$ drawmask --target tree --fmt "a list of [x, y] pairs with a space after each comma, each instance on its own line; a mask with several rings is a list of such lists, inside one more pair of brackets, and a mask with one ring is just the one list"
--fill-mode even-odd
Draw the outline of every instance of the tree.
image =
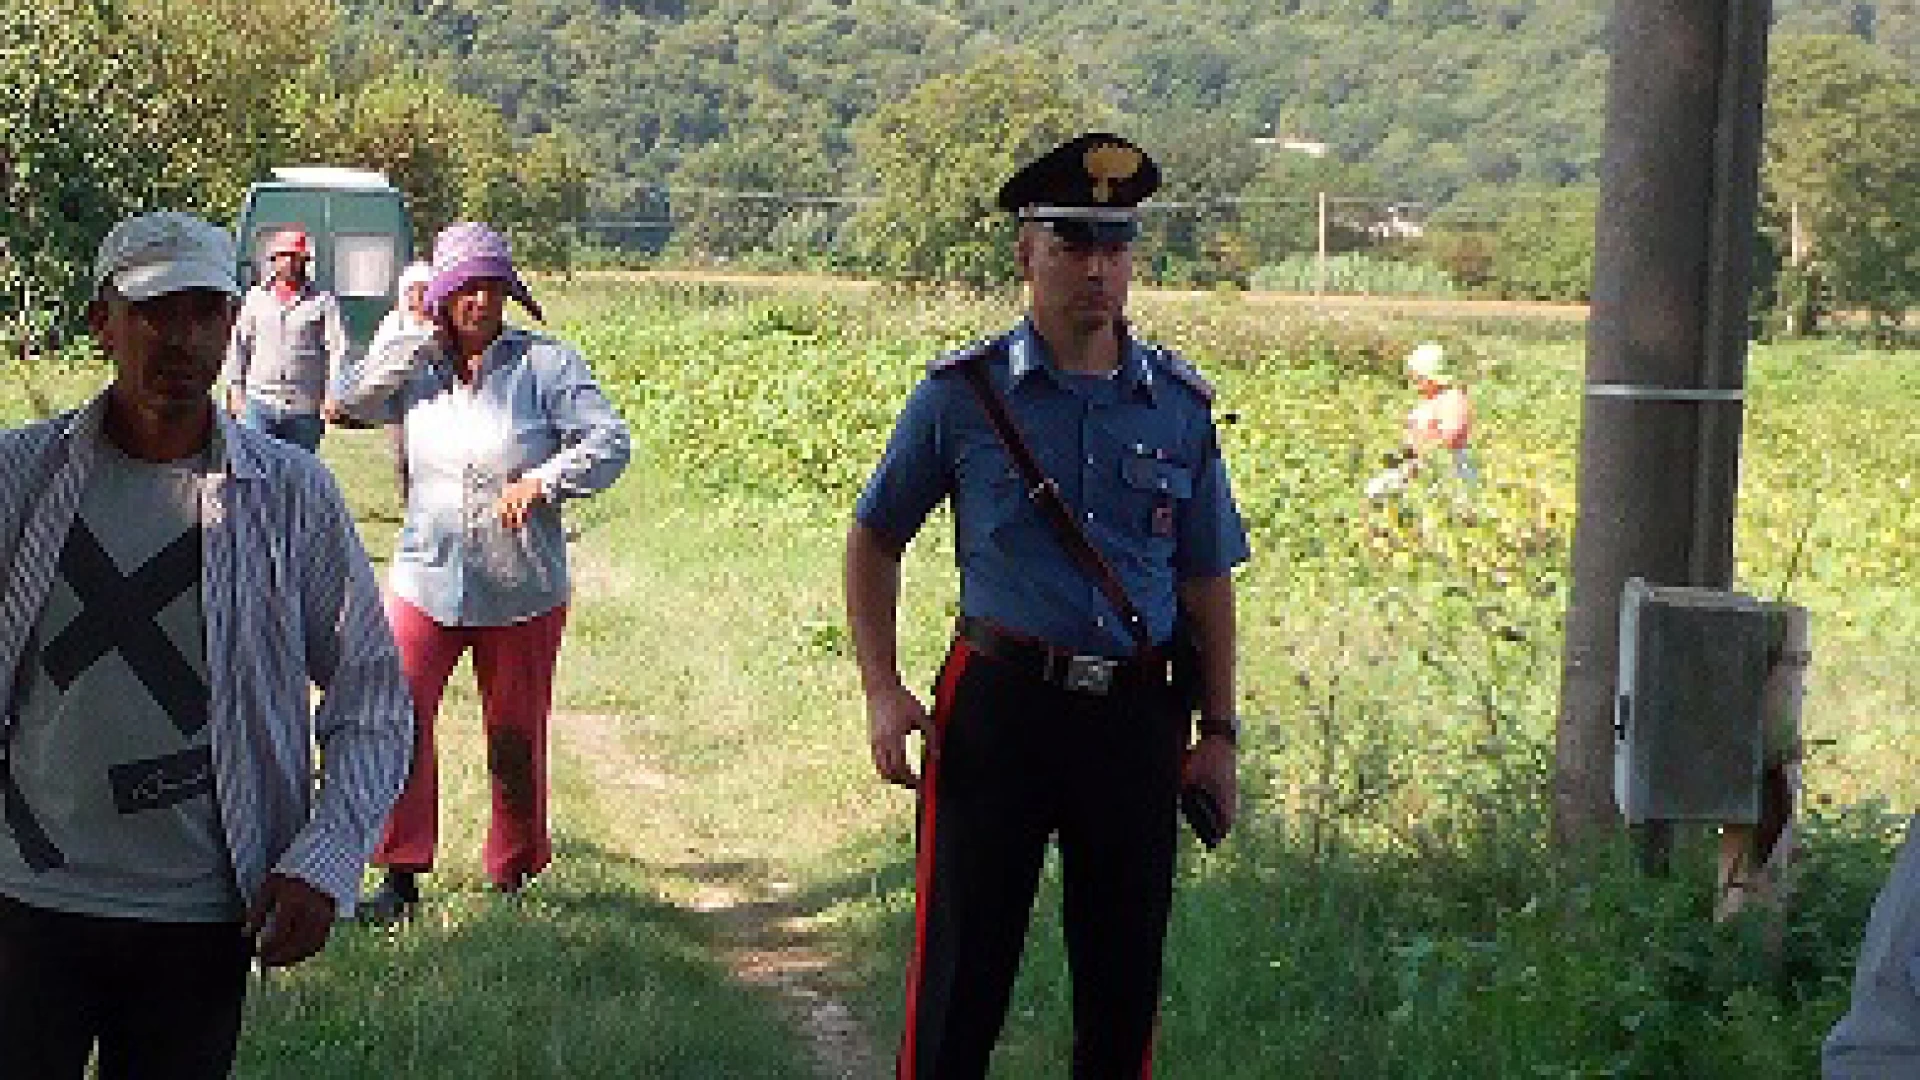
[[[1347, 162], [1333, 155], [1319, 156], [1277, 149], [1243, 192], [1249, 201], [1241, 212], [1256, 261], [1262, 265], [1278, 262], [1291, 255], [1318, 251], [1320, 200], [1322, 193], [1334, 200], [1329, 206], [1329, 251], [1350, 251], [1366, 245], [1368, 227], [1385, 207], [1377, 199], [1383, 192], [1381, 181], [1369, 166]], [[1354, 203], [1343, 200], [1371, 197], [1368, 202]]]
[[291, 129], [278, 100], [288, 87], [305, 79], [324, 83], [328, 76], [320, 64], [321, 46], [331, 35], [336, 13], [332, 0], [279, 4], [240, 0], [105, 0], [101, 6], [115, 11], [113, 50], [135, 76], [142, 95], [143, 124], [151, 134], [150, 152], [156, 151], [166, 160], [156, 195], [168, 208], [199, 211], [216, 221], [232, 220], [248, 185], [280, 163]]
[[1886, 58], [1855, 38], [1838, 35], [1780, 38], [1770, 65], [1768, 127], [1763, 155], [1763, 227], [1775, 236], [1775, 247], [1786, 252], [1799, 282], [1779, 293], [1801, 300], [1805, 331], [1822, 297], [1837, 305], [1866, 309], [1878, 323], [1897, 322], [1920, 297], [1920, 165], [1911, 150], [1920, 133], [1920, 87]]
[[802, 211], [805, 205], [786, 196], [833, 194], [840, 180], [814, 127], [782, 119], [777, 113], [769, 116], [766, 125], [711, 143], [688, 154], [674, 175], [672, 197], [675, 225], [671, 246], [674, 251], [702, 257], [729, 258], [768, 248], [781, 224]]
[[455, 92], [442, 84], [401, 74], [346, 91], [305, 91], [284, 102], [295, 123], [294, 150], [304, 159], [383, 172], [407, 197], [415, 231], [415, 249], [425, 251], [439, 229], [465, 215], [473, 188], [485, 186], [472, 180], [481, 147], [506, 141], [495, 107]]
[[518, 197], [507, 224], [518, 259], [531, 266], [549, 269], [571, 270], [574, 239], [572, 224], [585, 216], [588, 198], [584, 151], [570, 133], [548, 132], [532, 137], [519, 152], [515, 166]]
[[1495, 228], [1491, 275], [1502, 294], [1511, 298], [1576, 302], [1588, 299], [1592, 286], [1598, 189], [1585, 185], [1565, 188], [1519, 187], [1485, 195], [1506, 207]]
[[455, 91], [443, 82], [414, 75], [392, 75], [359, 87], [319, 93], [306, 86], [282, 99], [282, 107], [294, 121], [293, 148], [306, 159], [381, 171], [406, 194], [414, 224], [416, 249], [426, 252], [438, 230], [458, 219], [484, 220], [497, 226], [514, 240], [516, 256], [532, 266], [565, 267], [571, 258], [571, 224], [585, 214], [587, 184], [581, 148], [568, 133], [554, 132], [537, 135], [516, 146], [498, 109], [487, 102]]
[[1208, 266], [1207, 253], [1222, 246], [1222, 233], [1231, 233], [1240, 247], [1246, 246], [1236, 227], [1245, 218], [1220, 201], [1240, 195], [1265, 163], [1265, 151], [1253, 142], [1248, 124], [1233, 118], [1182, 110], [1169, 110], [1155, 117], [1129, 121], [1122, 133], [1134, 138], [1153, 154], [1161, 168], [1162, 185], [1143, 217], [1136, 266], [1150, 267], [1164, 279], [1184, 281], [1191, 275], [1180, 272]]
[[981, 285], [1013, 279], [1007, 219], [993, 204], [999, 187], [1017, 168], [1059, 142], [1098, 125], [1102, 111], [1065, 87], [1056, 69], [1030, 54], [1011, 51], [993, 55], [964, 73], [932, 79], [896, 103], [882, 107], [855, 130], [858, 171], [873, 184], [878, 198], [852, 218], [848, 229], [853, 248], [885, 272], [905, 278], [955, 281]]
[[309, 75], [316, 42], [326, 40], [335, 13], [330, 0], [291, 5], [263, 5], [246, 0], [39, 0], [0, 6], [0, 99], [9, 103], [0, 120], [0, 233], [6, 248], [0, 264], [0, 312], [17, 321], [38, 308], [33, 320], [77, 326], [94, 247], [112, 224], [133, 211], [162, 208], [196, 211], [218, 222], [232, 218], [245, 187], [283, 154], [289, 126], [278, 103], [286, 89]]
[[46, 0], [37, 3], [0, 5], [0, 100], [9, 104], [0, 114], [0, 338], [77, 328], [91, 285], [89, 274], [95, 246], [114, 222], [153, 198], [163, 165], [145, 123], [136, 61], [107, 46], [111, 37], [96, 5], [86, 0]]

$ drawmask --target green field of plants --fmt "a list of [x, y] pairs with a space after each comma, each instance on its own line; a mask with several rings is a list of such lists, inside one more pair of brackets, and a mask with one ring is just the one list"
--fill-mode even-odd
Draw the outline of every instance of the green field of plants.
[[[1811, 609], [1815, 653], [1806, 705], [1806, 847], [1785, 925], [1711, 923], [1711, 862], [1701, 837], [1684, 837], [1672, 879], [1641, 878], [1617, 849], [1559, 859], [1545, 838], [1579, 414], [1582, 344], [1579, 324], [1284, 311], [1222, 296], [1136, 302], [1140, 331], [1182, 349], [1219, 385], [1223, 439], [1256, 554], [1240, 578], [1247, 823], [1223, 850], [1184, 853], [1157, 1073], [1165, 1077], [1803, 1077], [1814, 1074], [1819, 1039], [1844, 1007], [1853, 954], [1904, 810], [1916, 804], [1920, 682], [1907, 658], [1919, 624], [1906, 595], [1920, 556], [1911, 487], [1920, 446], [1909, 419], [1920, 357], [1831, 341], [1755, 347], [1736, 538], [1737, 588]], [[578, 512], [580, 585], [562, 664], [555, 767], [560, 863], [517, 905], [483, 895], [472, 855], [483, 803], [469, 689], [448, 700], [448, 866], [422, 920], [395, 932], [344, 928], [328, 953], [257, 994], [242, 1076], [839, 1076], [790, 990], [829, 996], [853, 1017], [851, 1075], [877, 1077], [894, 1034], [911, 907], [911, 800], [872, 779], [838, 594], [838, 548], [856, 492], [927, 357], [1008, 324], [1016, 298], [585, 281], [543, 283], [555, 332], [583, 347], [635, 431], [636, 466], [618, 488]], [[1475, 390], [1482, 483], [1468, 494], [1426, 489], [1390, 508], [1361, 497], [1407, 406], [1399, 357], [1426, 338], [1445, 342]], [[1043, 902], [995, 1076], [1065, 1076], [1066, 990], [1057, 925]], [[903, 658], [929, 681], [954, 607], [946, 523], [935, 522], [907, 556]], [[396, 517], [378, 434], [345, 432], [326, 444], [376, 557], [389, 550]], [[30, 413], [29, 392], [62, 405], [105, 378], [96, 361], [77, 356], [33, 369], [0, 390], [9, 423]], [[805, 956], [807, 972], [763, 976], [775, 956]]]

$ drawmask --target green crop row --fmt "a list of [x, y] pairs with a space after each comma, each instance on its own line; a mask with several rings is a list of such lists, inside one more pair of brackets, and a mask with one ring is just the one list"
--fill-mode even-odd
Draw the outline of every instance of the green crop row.
[[1290, 256], [1280, 262], [1254, 268], [1248, 281], [1255, 290], [1295, 293], [1325, 292], [1338, 294], [1421, 297], [1452, 297], [1460, 292], [1450, 275], [1436, 266], [1347, 252], [1321, 259], [1311, 254]]

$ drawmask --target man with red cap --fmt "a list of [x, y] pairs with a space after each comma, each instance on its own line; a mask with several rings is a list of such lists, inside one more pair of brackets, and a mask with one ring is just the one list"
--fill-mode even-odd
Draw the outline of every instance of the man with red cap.
[[341, 371], [349, 344], [337, 297], [316, 287], [309, 273], [312, 256], [312, 241], [304, 230], [291, 226], [271, 236], [266, 251], [271, 263], [271, 278], [249, 290], [235, 323], [222, 376], [227, 389], [227, 410], [246, 426], [315, 451], [326, 427], [323, 415], [332, 413], [332, 388]]

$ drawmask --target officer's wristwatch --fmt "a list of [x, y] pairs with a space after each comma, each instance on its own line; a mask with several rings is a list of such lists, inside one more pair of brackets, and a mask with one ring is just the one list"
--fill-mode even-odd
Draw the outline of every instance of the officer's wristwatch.
[[1225, 717], [1202, 718], [1199, 727], [1201, 738], [1218, 738], [1223, 740], [1230, 746], [1237, 747], [1240, 731], [1240, 723], [1237, 715], [1231, 714]]

